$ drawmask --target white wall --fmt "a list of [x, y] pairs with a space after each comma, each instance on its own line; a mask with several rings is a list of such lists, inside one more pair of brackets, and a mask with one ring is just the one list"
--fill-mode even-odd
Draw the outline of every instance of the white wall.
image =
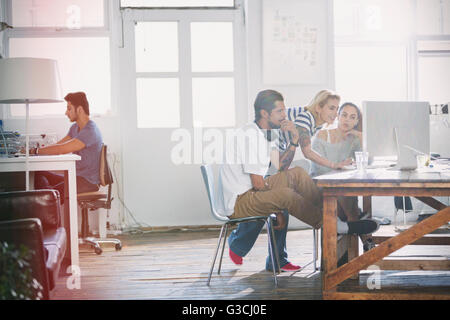
[[[248, 78], [249, 94], [248, 96], [249, 100], [249, 119], [254, 118], [253, 105], [254, 99], [259, 91], [266, 89], [273, 89], [282, 93], [285, 99], [286, 106], [303, 106], [310, 102], [316, 93], [325, 88], [334, 90], [334, 54], [333, 45], [334, 41], [333, 32], [333, 28], [332, 1], [326, 0], [319, 0], [325, 2], [329, 10], [322, 13], [327, 19], [328, 23], [327, 28], [327, 81], [321, 84], [313, 85], [270, 86], [263, 83], [262, 68], [263, 63], [262, 59], [262, 30], [263, 20], [262, 22], [263, 10], [262, 1], [258, 0], [248, 0], [246, 3], [246, 22], [248, 43], [247, 47], [248, 53], [248, 70], [249, 74]], [[271, 0], [275, 2], [280, 2], [283, 0]]]

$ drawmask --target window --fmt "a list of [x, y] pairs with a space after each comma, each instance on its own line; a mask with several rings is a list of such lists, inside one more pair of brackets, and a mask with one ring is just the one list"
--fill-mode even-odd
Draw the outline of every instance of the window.
[[135, 50], [136, 54], [136, 72], [178, 72], [179, 68], [178, 63], [178, 22], [141, 22], [136, 24], [135, 31], [135, 36], [136, 46]]
[[413, 28], [412, 12], [413, 8], [411, 0], [398, 0], [394, 1], [388, 0], [334, 0], [335, 36], [351, 36], [356, 37], [360, 40], [364, 39], [384, 41], [391, 39], [401, 40], [411, 35]]
[[412, 95], [408, 78], [409, 71], [412, 65], [408, 53], [410, 49], [410, 39], [412, 35], [412, 25], [413, 9], [412, 2], [408, 0], [393, 1], [383, 0], [372, 0], [368, 1], [354, 0], [334, 0], [335, 28], [335, 70], [336, 90], [341, 96], [344, 101], [351, 101], [361, 107], [362, 100], [408, 100]]
[[233, 26], [231, 22], [193, 22], [191, 25], [191, 37], [192, 59], [192, 72], [224, 71], [232, 72], [234, 68], [233, 53]]
[[[137, 128], [144, 128], [213, 127], [227, 127], [234, 126], [236, 122], [236, 97], [235, 46], [234, 21], [192, 21], [188, 14], [175, 17], [168, 14], [167, 21], [142, 21], [135, 23], [134, 30], [135, 39], [137, 112]], [[191, 119], [183, 118], [182, 112], [186, 115], [193, 115]]]
[[425, 35], [450, 34], [450, 0], [417, 0], [417, 33], [421, 35]]
[[419, 83], [419, 100], [425, 101], [429, 101], [431, 105], [438, 104], [446, 104], [450, 102], [450, 55], [445, 56], [425, 56], [419, 57], [418, 65]]
[[363, 100], [406, 100], [407, 98], [407, 61], [406, 47], [402, 46], [376, 46], [337, 46], [335, 52], [336, 90], [341, 96], [343, 101], [350, 101], [360, 106]]
[[234, 0], [121, 0], [121, 7], [156, 7], [160, 8], [169, 7], [234, 7]]
[[15, 0], [10, 2], [12, 3], [12, 22], [14, 27], [53, 27], [75, 29], [90, 27], [103, 27], [105, 23], [104, 20], [104, 1], [100, 0], [57, 0]]
[[[104, 114], [109, 110], [111, 102], [109, 46], [109, 39], [105, 37], [99, 37], [81, 38], [73, 37], [67, 38], [60, 37], [56, 38], [11, 38], [9, 44], [9, 52], [10, 57], [26, 57], [47, 58], [57, 60], [58, 64], [63, 92], [63, 96], [67, 92], [82, 91], [86, 92], [87, 97], [90, 104], [90, 110], [92, 114]], [[37, 107], [30, 108], [30, 116], [64, 115], [66, 106], [65, 103], [55, 103], [51, 104], [41, 104]], [[25, 106], [15, 105], [11, 110], [11, 116], [25, 116]]]
[[[13, 0], [11, 4], [11, 17], [14, 28], [8, 34], [8, 57], [32, 57], [53, 59], [57, 61], [60, 74], [63, 96], [69, 92], [80, 91], [86, 92], [90, 106], [90, 112], [94, 115], [107, 114], [111, 109], [111, 80], [110, 35], [105, 14], [109, 10], [108, 1], [100, 0]], [[64, 116], [66, 102], [53, 104], [41, 104], [37, 107], [30, 108], [30, 115], [35, 117], [46, 116]], [[20, 117], [25, 115], [25, 106], [16, 105], [9, 109], [11, 117]]]
[[450, 101], [449, 73], [450, 65], [450, 0], [402, 0], [398, 1], [378, 0], [334, 0], [335, 26], [335, 51], [336, 89], [345, 99], [359, 103], [363, 100], [375, 99], [380, 100], [417, 100], [428, 101], [432, 104], [444, 104]]
[[450, 100], [450, 41], [419, 41], [418, 46], [419, 55], [418, 60], [418, 77], [419, 99], [425, 101], [429, 101], [431, 105], [439, 104], [447, 104]]
[[193, 109], [194, 127], [233, 127], [235, 124], [235, 109], [234, 78], [193, 78], [192, 89], [193, 87]]
[[233, 77], [215, 77], [213, 73], [220, 72], [227, 72], [231, 74], [234, 70], [233, 26], [231, 22], [192, 22], [191, 27], [192, 71], [197, 72], [210, 73], [212, 77], [194, 77], [192, 80], [193, 114], [194, 127], [226, 127], [235, 125], [235, 92], [234, 88], [235, 84]]
[[433, 105], [447, 104], [450, 100], [450, 75], [448, 70], [450, 70], [450, 0], [417, 0], [417, 30], [418, 34], [417, 49], [417, 53], [418, 99], [428, 101]]
[[153, 79], [149, 79], [137, 78], [137, 109], [138, 119], [137, 128], [156, 128], [179, 127], [180, 123], [179, 108], [180, 110], [179, 91], [179, 79], [175, 78]]

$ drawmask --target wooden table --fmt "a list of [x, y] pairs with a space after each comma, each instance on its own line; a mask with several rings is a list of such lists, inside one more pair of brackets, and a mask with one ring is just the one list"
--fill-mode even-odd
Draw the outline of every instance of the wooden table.
[[[401, 270], [423, 269], [426, 264], [426, 270], [450, 270], [448, 259], [434, 262], [414, 260], [412, 264], [405, 261], [387, 261], [382, 259], [397, 250], [409, 244], [439, 244], [450, 245], [448, 237], [423, 237], [427, 234], [437, 229], [450, 221], [450, 208], [433, 198], [433, 196], [450, 196], [450, 172], [448, 164], [438, 165], [431, 169], [427, 168], [413, 171], [397, 171], [386, 168], [345, 171], [336, 171], [314, 178], [318, 186], [323, 189], [323, 299], [449, 299], [450, 295], [435, 295], [428, 293], [415, 293], [409, 294], [397, 292], [381, 293], [379, 289], [368, 292], [338, 292], [337, 287], [340, 283], [372, 265], [378, 265], [380, 269]], [[370, 211], [370, 202], [371, 196], [413, 196], [438, 210], [437, 213], [393, 237], [384, 239], [377, 239], [378, 246], [361, 255], [349, 255], [349, 262], [337, 268], [337, 239], [336, 221], [337, 219], [337, 196], [363, 196], [365, 209]], [[357, 236], [352, 236], [357, 243]]]
[[[73, 154], [64, 154], [66, 155], [43, 156], [29, 156], [28, 167], [28, 171], [64, 171], [65, 179], [65, 191], [66, 195], [61, 195], [69, 198], [69, 202], [65, 201], [65, 215], [68, 211], [69, 222], [63, 216], [63, 221], [68, 233], [69, 243], [68, 251], [70, 252], [70, 265], [79, 266], [78, 233], [78, 223], [77, 219], [78, 215], [77, 201], [76, 172], [76, 161], [81, 160], [80, 156]], [[26, 172], [26, 164], [25, 157], [12, 157], [10, 158], [4, 157], [0, 159], [0, 172]]]

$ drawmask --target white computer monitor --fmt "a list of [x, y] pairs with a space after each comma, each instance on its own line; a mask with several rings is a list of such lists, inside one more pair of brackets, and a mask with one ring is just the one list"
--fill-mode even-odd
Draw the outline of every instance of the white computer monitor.
[[417, 162], [416, 157], [418, 153], [430, 154], [430, 129], [429, 102], [401, 101], [363, 101], [363, 149], [369, 153], [370, 159], [383, 157], [398, 161], [397, 162], [396, 168], [402, 170], [411, 170], [417, 168]]

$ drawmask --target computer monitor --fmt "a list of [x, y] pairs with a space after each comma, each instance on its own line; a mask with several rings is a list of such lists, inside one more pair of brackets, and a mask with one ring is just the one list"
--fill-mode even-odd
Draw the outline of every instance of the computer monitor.
[[402, 170], [414, 170], [417, 166], [417, 162], [416, 158], [417, 154], [423, 153], [429, 155], [430, 151], [430, 127], [429, 102], [401, 101], [363, 101], [363, 149], [368, 152], [370, 159], [383, 157], [392, 159], [397, 161], [396, 168]]

